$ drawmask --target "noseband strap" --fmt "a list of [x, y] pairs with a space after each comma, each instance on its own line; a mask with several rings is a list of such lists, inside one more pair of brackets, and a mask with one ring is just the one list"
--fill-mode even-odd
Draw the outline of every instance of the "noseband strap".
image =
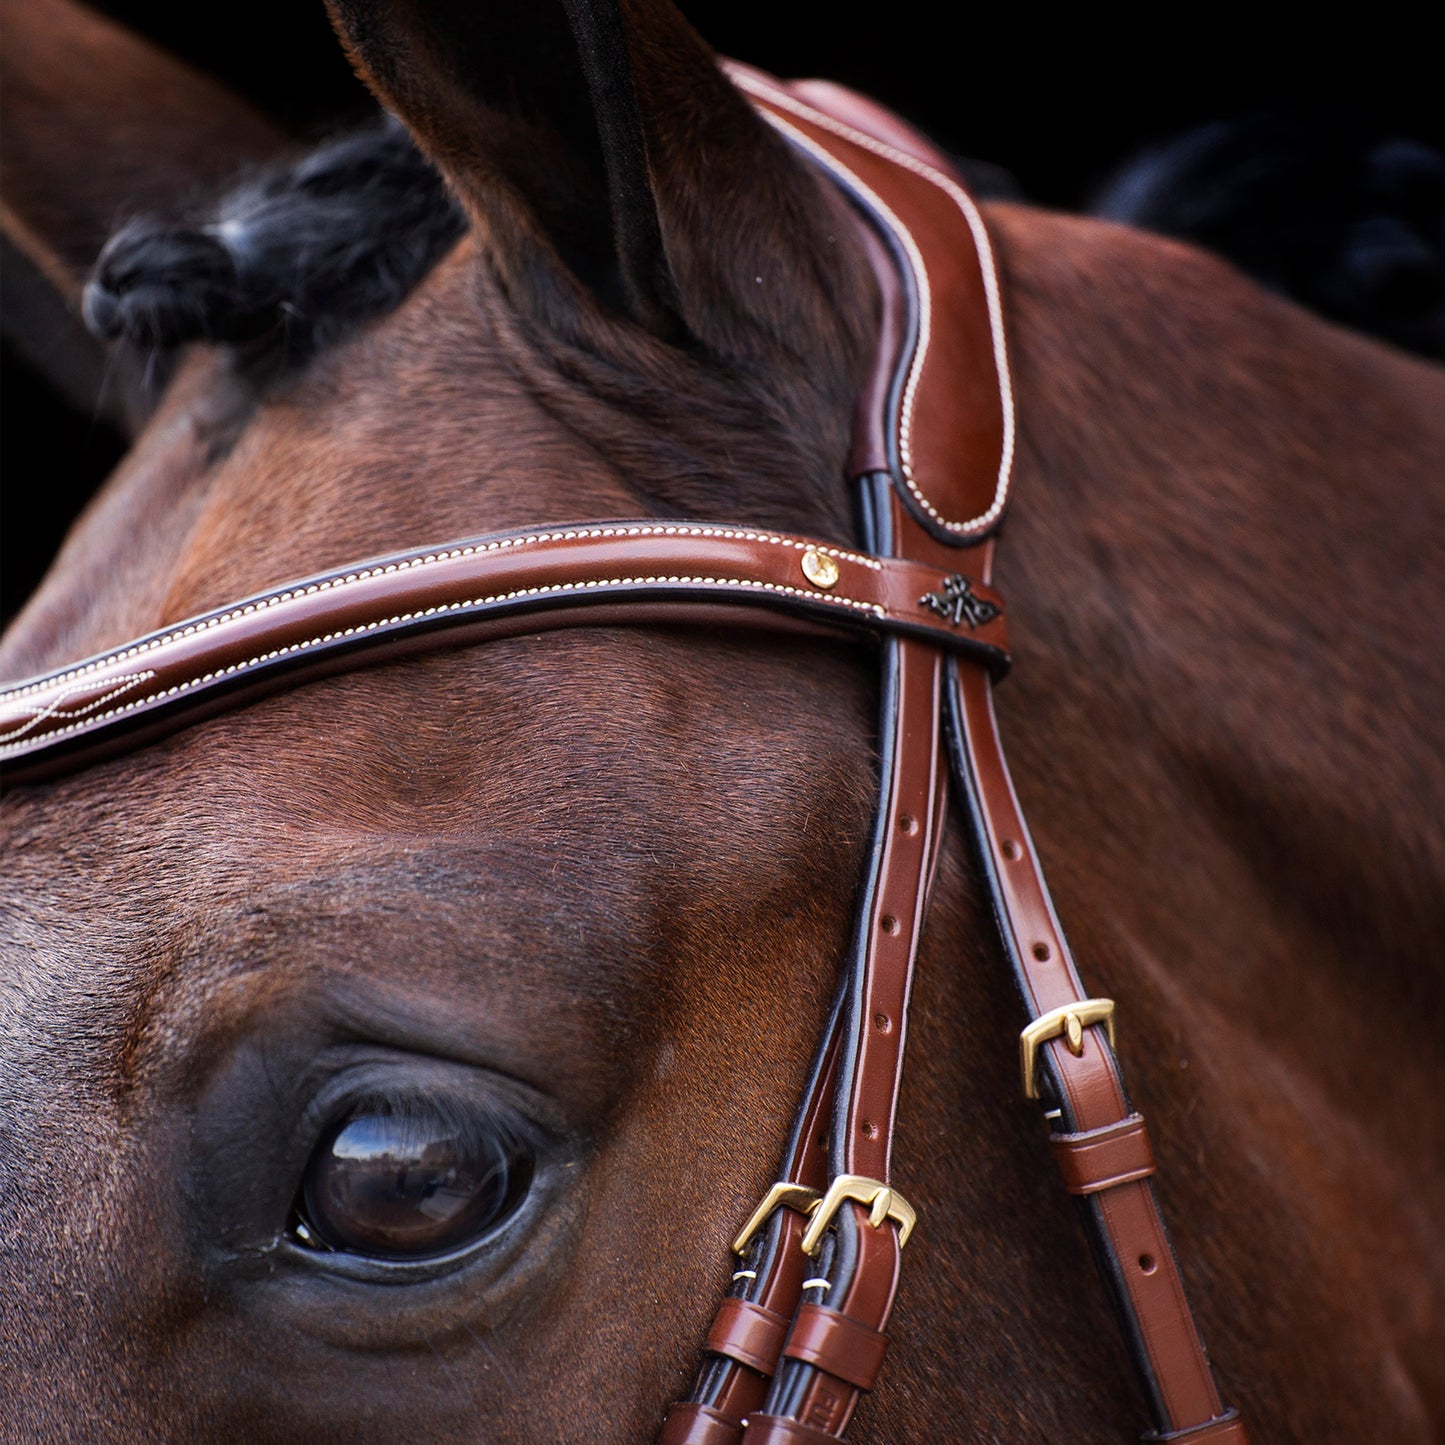
[[969, 819], [1028, 1021], [1021, 1040], [1025, 1092], [1044, 1100], [1065, 1185], [1077, 1198], [1139, 1372], [1157, 1438], [1244, 1443], [1244, 1426], [1218, 1394], [1153, 1193], [1154, 1152], [1123, 1085], [1113, 1046], [1113, 1001], [1088, 998], [1057, 919], [999, 742], [991, 691], [1009, 661], [1002, 601], [990, 586], [995, 533], [1007, 503], [1013, 471], [1014, 417], [997, 277], [982, 220], [945, 160], [893, 117], [848, 92], [815, 84], [790, 89], [738, 66], [733, 78], [784, 136], [823, 169], [853, 202], [884, 305], [876, 365], [857, 412], [853, 452], [867, 551], [728, 524], [602, 521], [487, 537], [371, 561], [261, 594], [0, 692], [0, 752], [7, 784], [33, 782], [96, 761], [272, 691], [374, 660], [551, 627], [668, 621], [875, 635], [880, 651], [880, 796], [852, 946], [773, 1189], [736, 1240], [732, 1286], [715, 1319], [691, 1398], [668, 1413], [660, 1445], [777, 1445], [838, 1440], [879, 1370], [914, 1208], [892, 1179], [892, 1145], [914, 968], [953, 787]]

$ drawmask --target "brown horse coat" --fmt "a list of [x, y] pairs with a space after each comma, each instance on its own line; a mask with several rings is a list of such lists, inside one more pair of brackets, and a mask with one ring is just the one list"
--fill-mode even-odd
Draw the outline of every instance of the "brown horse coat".
[[[441, 653], [317, 683], [6, 802], [0, 997], [0, 1244], [6, 1428], [18, 1438], [645, 1441], [686, 1383], [729, 1267], [724, 1244], [769, 1181], [847, 939], [872, 793], [870, 670], [846, 645], [678, 630], [594, 629]], [[988, 215], [1003, 272], [1021, 422], [1017, 492], [1000, 559], [1019, 661], [999, 700], [1016, 777], [1087, 983], [1121, 1002], [1121, 1052], [1160, 1159], [1160, 1192], [1219, 1377], [1260, 1440], [1433, 1441], [1445, 1422], [1441, 972], [1434, 945], [1445, 929], [1440, 617], [1445, 389], [1440, 371], [1320, 323], [1191, 250], [1108, 226], [1001, 206]], [[398, 311], [264, 387], [224, 355], [193, 354], [0, 652], [5, 677], [39, 671], [282, 579], [407, 545], [541, 521], [642, 514], [719, 516], [853, 540], [841, 476], [873, 300], [832, 198], [730, 92], [691, 33], [662, 5], [628, 4], [575, 52], [551, 11], [336, 4], [356, 64], [449, 174], [473, 231]], [[949, 834], [920, 964], [896, 1173], [919, 1212], [882, 1383], [857, 1418], [855, 1441], [1121, 1439], [1141, 1416], [1126, 1360], [1016, 1072], [1017, 1008], [961, 829]], [[536, 1184], [513, 1222], [463, 1268], [393, 1284], [294, 1263], [281, 1236], [330, 1088], [370, 1069], [525, 1120], [541, 1143]], [[7, 147], [53, 185], [94, 188], [77, 153], [20, 126]], [[204, 86], [151, 56], [156, 81], [123, 97], [138, 129], [162, 80], [201, 98]], [[34, 24], [82, 23], [49, 3]]]

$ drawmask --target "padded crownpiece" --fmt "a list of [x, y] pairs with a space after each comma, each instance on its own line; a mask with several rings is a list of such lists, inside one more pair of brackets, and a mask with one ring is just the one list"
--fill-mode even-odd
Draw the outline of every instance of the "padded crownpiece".
[[1014, 410], [996, 267], [990, 243], [978, 211], [946, 158], [906, 124], [862, 97], [830, 83], [803, 82], [785, 86], [761, 72], [730, 63], [729, 74], [775, 126], [831, 173], [871, 221], [888, 252], [899, 284], [883, 274], [885, 345], [871, 387], [881, 404], [867, 408], [854, 447], [854, 472], [890, 471], [910, 512], [934, 537], [958, 545], [974, 544], [998, 528], [1008, 499], [1014, 456]]

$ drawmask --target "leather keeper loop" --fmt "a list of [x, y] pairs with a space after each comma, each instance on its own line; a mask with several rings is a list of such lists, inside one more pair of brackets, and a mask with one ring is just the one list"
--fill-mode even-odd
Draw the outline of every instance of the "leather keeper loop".
[[734, 1360], [766, 1376], [774, 1375], [790, 1323], [788, 1318], [743, 1299], [729, 1297], [721, 1303], [704, 1345], [709, 1352]]
[[1155, 1162], [1143, 1117], [1135, 1113], [1111, 1125], [1085, 1132], [1053, 1134], [1049, 1139], [1068, 1193], [1078, 1195], [1088, 1195], [1152, 1176], [1155, 1171]]
[[1207, 1442], [1211, 1445], [1248, 1445], [1248, 1436], [1243, 1422], [1237, 1410], [1231, 1408], [1223, 1414], [1203, 1424], [1167, 1433], [1147, 1432], [1140, 1438], [1145, 1445], [1168, 1445], [1172, 1442], [1179, 1442], [1183, 1445], [1192, 1445], [1196, 1442]]
[[753, 1414], [748, 1417], [743, 1437], [749, 1445], [837, 1445], [838, 1437], [828, 1432], [791, 1419], [771, 1415]]
[[870, 1390], [876, 1380], [888, 1343], [885, 1335], [827, 1306], [804, 1304], [799, 1309], [783, 1352], [787, 1357], [802, 1360], [860, 1389]]
[[668, 1412], [655, 1445], [738, 1445], [742, 1438], [741, 1423], [729, 1419], [708, 1406], [692, 1402], [675, 1404]]

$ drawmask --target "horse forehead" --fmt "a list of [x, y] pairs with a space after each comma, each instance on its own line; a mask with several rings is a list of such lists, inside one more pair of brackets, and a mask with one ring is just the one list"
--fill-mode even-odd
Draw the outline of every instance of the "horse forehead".
[[505, 310], [489, 288], [468, 242], [464, 242], [396, 312], [370, 323], [321, 354], [301, 376], [270, 391], [206, 482], [206, 498], [174, 564], [164, 610], [168, 621], [279, 582], [392, 551], [551, 520], [636, 513], [630, 487], [591, 447], [551, 414], [517, 362], [527, 340], [505, 330]]
[[[56, 905], [49, 919], [58, 948], [28, 953], [44, 977], [22, 986], [51, 992], [54, 1017], [75, 1018], [89, 1006], [85, 989], [66, 995], [66, 968], [104, 970], [113, 956], [120, 976], [106, 980], [101, 1035], [153, 985], [136, 965], [147, 923], [163, 905], [144, 874], [160, 858], [167, 878], [204, 900], [206, 888], [268, 868], [328, 867], [336, 854], [387, 837], [512, 830], [536, 840], [552, 831], [657, 859], [650, 888], [689, 872], [695, 894], [711, 866], [770, 895], [765, 859], [794, 850], [798, 798], [841, 790], [841, 812], [867, 794], [865, 688], [854, 665], [779, 666], [775, 647], [722, 642], [692, 632], [686, 642], [628, 631], [605, 643], [585, 634], [494, 647], [342, 677], [209, 724], [153, 754], [62, 783], [27, 864]], [[650, 508], [636, 479], [607, 460], [594, 437], [558, 415], [560, 377], [507, 310], [466, 238], [397, 310], [336, 343], [301, 374], [246, 402], [244, 383], [227, 363], [208, 357], [162, 411], [90, 528], [79, 565], [62, 563], [49, 584], [69, 622], [46, 637], [13, 639], [24, 671], [67, 660], [266, 587], [368, 556], [541, 521], [641, 514]], [[78, 813], [95, 812], [96, 826], [83, 842], [92, 881], [111, 880], [119, 908], [70, 870]], [[581, 396], [590, 423], [602, 415], [615, 436], [633, 424], [626, 408]], [[146, 514], [146, 575], [129, 563], [128, 514]], [[235, 846], [235, 822], [267, 835], [267, 852]]]
[[[529, 342], [513, 329], [468, 240], [461, 242], [399, 309], [340, 338], [297, 374], [266, 380], [236, 358], [204, 353], [189, 358], [163, 404], [47, 579], [38, 600], [4, 639], [5, 672], [15, 676], [42, 670], [259, 590], [367, 557], [541, 521], [638, 513], [635, 490], [545, 406], [516, 363]], [[613, 409], [612, 423], [627, 426], [626, 411]]]
[[[50, 798], [8, 802], [7, 851], [20, 861], [28, 912], [8, 915], [0, 987], [16, 1026], [8, 1044], [19, 1073], [38, 1080], [61, 1019], [65, 1053], [89, 1090], [124, 1093], [150, 1053], [181, 1054], [211, 1027], [241, 1026], [270, 995], [331, 978], [404, 975], [432, 1002], [464, 989], [469, 1016], [517, 1013], [499, 989], [520, 986], [541, 1001], [588, 996], [605, 1019], [656, 978], [660, 960], [715, 951], [717, 917], [742, 930], [767, 929], [801, 905], [826, 899], [841, 920], [868, 810], [867, 692], [850, 649], [622, 629], [541, 635], [341, 676], [195, 728], [164, 745], [60, 783]], [[546, 1019], [516, 1016], [514, 1034], [543, 1037]]]

